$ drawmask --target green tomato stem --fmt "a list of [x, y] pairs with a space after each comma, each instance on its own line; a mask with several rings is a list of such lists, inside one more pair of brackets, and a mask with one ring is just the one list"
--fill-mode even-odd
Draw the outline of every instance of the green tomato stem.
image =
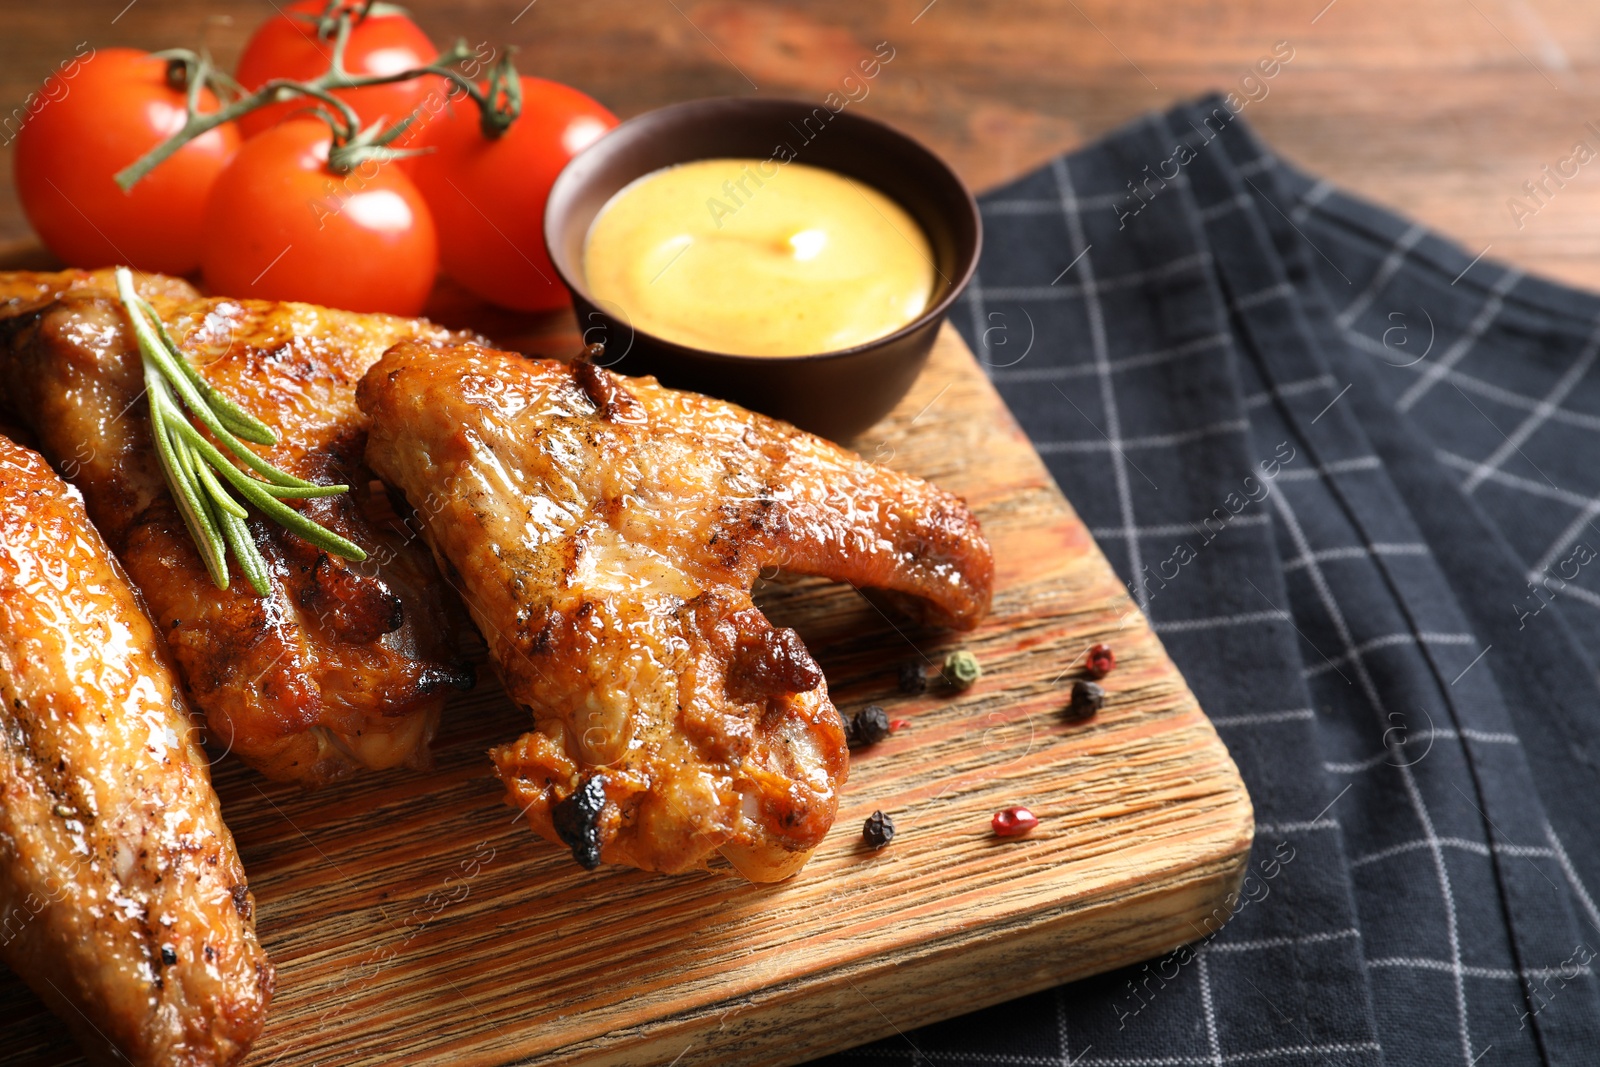
[[[212, 112], [200, 112], [201, 92], [209, 84], [225, 90], [233, 81], [211, 69], [208, 56], [177, 48], [155, 55], [184, 61], [188, 73], [185, 126], [113, 176], [119, 187], [126, 193], [148, 173], [193, 140], [252, 111], [299, 96], [315, 99], [333, 110], [339, 121], [334, 124], [334, 149], [358, 139], [362, 133], [356, 111], [333, 93], [338, 90], [397, 83], [433, 75], [448, 80], [479, 106], [483, 135], [492, 139], [501, 136], [520, 115], [522, 104], [520, 85], [509, 51], [490, 73], [487, 93], [454, 66], [475, 56], [462, 38], [427, 65], [384, 75], [351, 75], [343, 68], [354, 13], [346, 10], [339, 12], [328, 72], [306, 82], [278, 78]], [[336, 173], [346, 173], [366, 158], [363, 154], [330, 152], [329, 168]], [[408, 127], [413, 116], [407, 116], [374, 138], [372, 144], [382, 147]]]

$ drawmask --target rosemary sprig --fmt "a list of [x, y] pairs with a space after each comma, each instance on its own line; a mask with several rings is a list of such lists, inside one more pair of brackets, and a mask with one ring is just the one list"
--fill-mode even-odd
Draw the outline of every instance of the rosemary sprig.
[[[283, 499], [333, 496], [349, 491], [346, 485], [321, 486], [281, 471], [243, 444], [275, 445], [277, 436], [263, 422], [216, 391], [187, 361], [152, 306], [135, 292], [130, 269], [120, 266], [115, 272], [117, 292], [133, 328], [142, 359], [151, 420], [151, 432], [165, 480], [211, 578], [220, 590], [230, 586], [226, 554], [231, 551], [249, 585], [261, 597], [270, 593], [266, 564], [249, 533], [246, 508], [229, 491], [229, 485], [264, 515], [327, 552], [355, 562], [366, 559], [365, 551], [283, 503]], [[190, 414], [237, 459], [261, 478], [252, 478], [190, 423]]]

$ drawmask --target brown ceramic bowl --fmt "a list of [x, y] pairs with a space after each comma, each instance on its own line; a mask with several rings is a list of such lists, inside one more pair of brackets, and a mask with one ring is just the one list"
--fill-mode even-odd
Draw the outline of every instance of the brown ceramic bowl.
[[[975, 201], [955, 173], [929, 149], [902, 133], [846, 109], [835, 114], [814, 102], [769, 99], [711, 98], [660, 108], [622, 123], [567, 164], [550, 191], [545, 218], [546, 241], [551, 260], [572, 294], [584, 339], [607, 344], [606, 364], [625, 374], [657, 376], [663, 383], [729, 399], [838, 441], [851, 438], [885, 416], [908, 391], [923, 366], [942, 322], [975, 268], [981, 243], [981, 222]], [[660, 168], [701, 159], [725, 157], [771, 158], [784, 143], [794, 148], [794, 161], [833, 170], [873, 186], [903, 206], [920, 225], [934, 250], [937, 288], [923, 314], [905, 326], [872, 342], [839, 351], [795, 356], [748, 356], [700, 350], [635, 330], [621, 307], [600, 305], [587, 291], [582, 259], [589, 226], [611, 197], [630, 182]]]

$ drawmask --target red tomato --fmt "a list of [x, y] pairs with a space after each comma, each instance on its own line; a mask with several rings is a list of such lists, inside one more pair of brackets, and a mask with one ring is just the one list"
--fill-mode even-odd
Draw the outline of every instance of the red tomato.
[[434, 151], [411, 160], [409, 168], [440, 225], [442, 269], [467, 290], [497, 305], [518, 310], [547, 310], [565, 305], [570, 300], [546, 254], [542, 221], [549, 189], [569, 159], [618, 123], [609, 111], [582, 92], [558, 83], [532, 77], [521, 77], [523, 108], [520, 116], [500, 138], [489, 140], [480, 133], [478, 108], [460, 99], [436, 116], [423, 130], [420, 143]]
[[[74, 62], [47, 81], [41, 92], [42, 106], [23, 123], [16, 136], [15, 171], [18, 194], [30, 222], [51, 251], [69, 264], [87, 268], [123, 264], [146, 270], [183, 275], [199, 264], [203, 207], [211, 185], [240, 145], [239, 133], [230, 123], [207, 133], [168, 158], [125, 194], [112, 177], [185, 124], [185, 94], [167, 84], [167, 62], [133, 49], [107, 48]], [[216, 111], [219, 103], [209, 91], [201, 93], [201, 110]]]
[[327, 170], [330, 135], [327, 125], [315, 118], [288, 121], [246, 141], [217, 180], [206, 207], [202, 265], [207, 288], [226, 296], [305, 301], [347, 310], [415, 315], [431, 292], [437, 269], [438, 248], [433, 218], [415, 185], [393, 164], [366, 163], [341, 176]]
[[[298, 0], [261, 25], [247, 43], [238, 63], [236, 78], [246, 90], [253, 91], [275, 77], [307, 82], [328, 71], [333, 41], [318, 38], [316, 22], [327, 6], [322, 0]], [[345, 70], [352, 75], [386, 75], [432, 63], [439, 51], [411, 19], [401, 14], [374, 14], [353, 24], [345, 53]], [[360, 117], [363, 127], [381, 119], [389, 126], [419, 109], [430, 92], [444, 93], [444, 79], [427, 77], [405, 82], [338, 91], [334, 94], [349, 103]], [[238, 123], [248, 138], [315, 104], [310, 98], [302, 97], [247, 113]]]

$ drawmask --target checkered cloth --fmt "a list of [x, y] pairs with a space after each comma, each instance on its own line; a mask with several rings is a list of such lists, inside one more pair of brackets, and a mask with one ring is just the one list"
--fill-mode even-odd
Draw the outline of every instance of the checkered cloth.
[[1144, 120], [984, 198], [986, 254], [955, 320], [1190, 682], [1240, 767], [1256, 806], [1258, 833], [1242, 909], [1220, 933], [1159, 960], [843, 1053], [838, 1064], [1188, 1065], [1495, 1065], [1600, 1063], [1600, 995], [1591, 961], [1600, 951], [1600, 671], [1600, 298], [1529, 278], [1300, 174], [1273, 157], [1217, 98]]

